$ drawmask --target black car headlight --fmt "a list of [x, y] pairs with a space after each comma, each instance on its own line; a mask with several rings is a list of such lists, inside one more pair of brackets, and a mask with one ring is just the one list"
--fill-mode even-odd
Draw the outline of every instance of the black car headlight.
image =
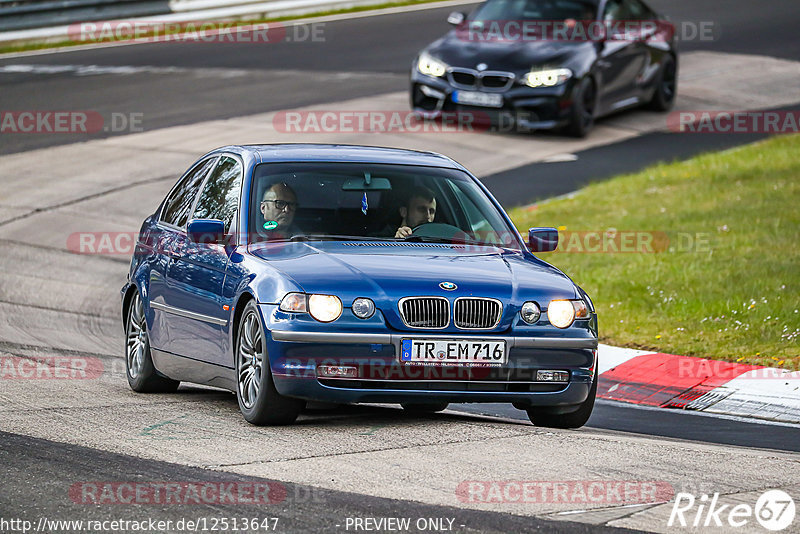
[[542, 87], [553, 87], [564, 83], [574, 75], [571, 70], [567, 68], [556, 68], [554, 69], [533, 69], [522, 77], [521, 82], [533, 88]]
[[448, 67], [447, 64], [433, 57], [427, 53], [423, 52], [419, 57], [417, 63], [417, 70], [423, 74], [435, 77], [441, 77], [445, 75]]

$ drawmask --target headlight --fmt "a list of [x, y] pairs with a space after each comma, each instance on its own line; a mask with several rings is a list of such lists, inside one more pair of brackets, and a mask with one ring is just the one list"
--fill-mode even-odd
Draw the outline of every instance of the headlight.
[[417, 65], [417, 68], [420, 73], [436, 77], [441, 77], [445, 75], [448, 65], [426, 53], [422, 53], [419, 57]]
[[525, 302], [521, 308], [520, 313], [521, 316], [524, 321], [529, 324], [534, 324], [539, 320], [541, 312], [539, 306], [535, 302], [529, 301], [530, 302]]
[[279, 309], [286, 312], [305, 313], [307, 312], [307, 295], [303, 293], [288, 293], [282, 300], [280, 304]]
[[342, 314], [342, 305], [341, 301], [338, 297], [331, 295], [320, 295], [314, 294], [309, 296], [308, 301], [308, 310], [313, 318], [321, 322], [331, 322], [337, 319]]
[[371, 317], [375, 312], [375, 305], [373, 301], [367, 298], [358, 298], [353, 301], [352, 308], [353, 314], [362, 319], [367, 319]]
[[551, 87], [559, 85], [565, 82], [571, 78], [573, 74], [571, 70], [566, 68], [560, 68], [556, 69], [532, 70], [522, 77], [522, 82], [531, 87]]
[[566, 328], [570, 326], [576, 318], [586, 318], [589, 314], [586, 304], [583, 300], [552, 300], [549, 305], [547, 312], [548, 318], [551, 324], [559, 328]]

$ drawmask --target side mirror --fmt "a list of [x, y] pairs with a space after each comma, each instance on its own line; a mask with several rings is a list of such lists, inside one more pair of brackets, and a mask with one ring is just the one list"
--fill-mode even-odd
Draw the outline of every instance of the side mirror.
[[447, 18], [447, 22], [452, 25], [457, 26], [461, 25], [464, 21], [466, 17], [465, 13], [461, 12], [451, 12]]
[[226, 240], [225, 225], [223, 221], [211, 219], [194, 219], [188, 222], [187, 231], [188, 236], [191, 242], [206, 244], [223, 244]]
[[555, 251], [558, 245], [558, 231], [556, 228], [548, 227], [529, 228], [529, 244], [531, 252], [550, 252]]

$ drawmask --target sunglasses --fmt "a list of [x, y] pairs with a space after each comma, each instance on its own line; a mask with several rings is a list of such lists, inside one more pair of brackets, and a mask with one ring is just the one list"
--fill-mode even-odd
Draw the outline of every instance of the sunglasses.
[[263, 200], [262, 203], [270, 202], [274, 203], [275, 207], [278, 211], [284, 211], [288, 207], [291, 211], [295, 211], [298, 206], [298, 202], [292, 202], [281, 200]]

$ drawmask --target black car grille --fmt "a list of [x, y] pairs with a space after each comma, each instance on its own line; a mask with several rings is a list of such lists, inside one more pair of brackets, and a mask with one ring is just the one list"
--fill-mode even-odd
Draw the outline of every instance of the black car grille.
[[502, 89], [509, 85], [512, 80], [513, 79], [507, 76], [495, 75], [488, 75], [481, 78], [481, 85], [485, 88], [498, 89]]
[[406, 326], [414, 328], [439, 329], [447, 327], [450, 319], [449, 314], [449, 301], [443, 297], [410, 297], [401, 299], [399, 306], [401, 317]]
[[452, 85], [459, 88], [468, 89], [483, 89], [487, 91], [501, 92], [509, 88], [515, 79], [515, 75], [511, 72], [495, 71], [489, 71], [481, 72], [476, 70], [461, 68], [451, 68], [448, 73], [448, 79]]
[[475, 74], [464, 72], [455, 71], [451, 73], [452, 81], [459, 85], [467, 87], [476, 87], [476, 78]]
[[499, 323], [502, 310], [502, 306], [500, 302], [494, 299], [482, 298], [462, 297], [455, 300], [454, 320], [456, 327], [463, 329], [490, 329], [495, 327]]

